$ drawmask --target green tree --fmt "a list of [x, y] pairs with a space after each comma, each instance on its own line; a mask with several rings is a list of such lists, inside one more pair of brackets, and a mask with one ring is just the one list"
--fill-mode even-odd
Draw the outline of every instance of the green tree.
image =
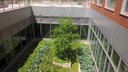
[[78, 43], [79, 43], [79, 40], [80, 36], [77, 32], [77, 28], [78, 30], [77, 26], [76, 26], [72, 23], [72, 19], [70, 18], [61, 18], [60, 17], [59, 22], [60, 25], [53, 30], [52, 33], [51, 38], [54, 39], [54, 46], [56, 50], [55, 55], [59, 58], [65, 60], [70, 60], [72, 62], [76, 61], [77, 57], [77, 55], [79, 48], [80, 47]]

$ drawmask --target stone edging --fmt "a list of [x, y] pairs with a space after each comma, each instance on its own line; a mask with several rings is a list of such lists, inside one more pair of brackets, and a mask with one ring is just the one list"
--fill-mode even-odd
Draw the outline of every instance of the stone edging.
[[71, 62], [69, 63], [61, 63], [53, 62], [53, 64], [64, 68], [70, 68], [71, 66]]

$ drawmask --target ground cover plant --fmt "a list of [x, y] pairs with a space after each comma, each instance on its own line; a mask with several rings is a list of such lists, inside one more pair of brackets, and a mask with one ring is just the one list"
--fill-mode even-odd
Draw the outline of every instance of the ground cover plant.
[[79, 53], [79, 60], [81, 72], [95, 72], [93, 71], [93, 67], [94, 63], [93, 60], [91, 56], [90, 49], [89, 51], [88, 45], [84, 45], [81, 47], [81, 51]]

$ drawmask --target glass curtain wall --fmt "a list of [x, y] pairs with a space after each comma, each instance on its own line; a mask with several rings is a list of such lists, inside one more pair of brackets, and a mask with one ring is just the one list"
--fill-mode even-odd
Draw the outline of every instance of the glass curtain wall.
[[94, 25], [90, 25], [90, 30], [91, 28], [89, 35], [90, 33], [90, 36], [89, 40], [91, 49], [93, 53], [93, 55], [97, 64], [97, 68], [98, 67], [100, 72], [127, 72], [127, 68], [128, 68], [126, 64], [125, 64], [123, 60], [118, 54], [115, 49], [113, 45], [111, 45], [111, 44], [104, 35], [99, 29], [96, 25], [92, 24]]
[[[9, 63], [22, 51], [24, 47], [28, 45], [29, 42], [30, 44], [30, 40], [31, 42], [33, 38], [32, 25], [29, 25], [29, 26], [25, 28], [17, 33], [16, 33], [6, 40], [4, 41], [2, 41], [2, 36], [0, 32], [0, 72], [2, 72]], [[11, 35], [11, 31], [10, 29], [10, 33]]]
[[3, 45], [1, 35], [0, 37], [0, 71], [2, 71], [6, 66], [7, 65], [5, 52], [4, 50], [4, 46]]
[[19, 32], [17, 33], [16, 34], [12, 36], [13, 46], [15, 50], [15, 54], [14, 52], [15, 56], [16, 56], [20, 53], [22, 49], [21, 46], [21, 39], [19, 35]]
[[5, 41], [3, 43], [4, 48], [7, 59], [7, 63], [9, 64], [12, 60], [14, 57], [14, 53], [13, 55], [14, 50], [12, 40], [10, 37], [9, 39], [8, 39]]

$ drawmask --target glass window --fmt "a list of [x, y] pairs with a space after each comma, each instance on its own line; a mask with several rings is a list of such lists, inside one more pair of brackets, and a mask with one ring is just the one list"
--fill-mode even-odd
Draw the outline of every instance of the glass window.
[[100, 39], [100, 35], [101, 33], [99, 29], [98, 32], [99, 30], [98, 35], [99, 40]]
[[116, 68], [118, 67], [119, 60], [120, 58], [118, 54], [117, 54], [115, 50], [113, 50], [112, 60]]
[[0, 39], [0, 71], [3, 72], [1, 71], [5, 68], [6, 64], [6, 59], [4, 49], [3, 45]]
[[95, 32], [97, 36], [98, 34], [98, 28], [96, 26]]
[[91, 45], [92, 50], [93, 48], [93, 40], [92, 42], [93, 38], [93, 33], [91, 29], [91, 39], [90, 37]]
[[95, 24], [93, 28], [94, 32], [95, 32], [97, 27], [96, 26]]
[[100, 64], [100, 60], [101, 52], [103, 51], [100, 44], [98, 42], [98, 48], [97, 55], [97, 59], [96, 59], [98, 67]]
[[26, 28], [27, 36], [27, 42], [29, 43], [32, 39], [32, 34], [31, 25]]
[[50, 25], [48, 24], [42, 24], [42, 34], [44, 38], [49, 38], [50, 36]]
[[[93, 54], [94, 52], [95, 53], [95, 49], [97, 45], [96, 37], [95, 37], [93, 33], [94, 38], [93, 43], [92, 41], [93, 47], [92, 46]], [[95, 55], [95, 54], [94, 54], [94, 55]]]
[[128, 0], [123, 0], [121, 11], [121, 14], [127, 16], [128, 16]]
[[7, 62], [10, 63], [13, 58], [13, 50], [14, 52], [13, 46], [12, 39], [10, 38], [3, 43], [6, 56], [7, 56]]
[[91, 41], [94, 40], [94, 35], [92, 29], [91, 32]]
[[119, 72], [128, 72], [128, 68], [125, 63], [121, 60], [121, 63], [119, 68]]
[[114, 8], [115, 8], [116, 0], [107, 0], [107, 7]]
[[110, 10], [113, 11], [114, 11], [116, 4], [116, 0], [106, 0], [105, 7], [105, 8]]
[[112, 51], [112, 47], [109, 43], [108, 55], [111, 56]]
[[100, 36], [101, 34], [100, 38], [102, 45], [104, 41], [104, 36], [101, 32]]
[[13, 42], [13, 46], [15, 49], [15, 56], [19, 54], [22, 49], [21, 46], [21, 42], [20, 37], [18, 32], [17, 35], [16, 33], [13, 37], [12, 35]]
[[98, 0], [97, 5], [102, 5], [103, 0]]
[[107, 72], [108, 71], [109, 61], [107, 57], [105, 58], [107, 58], [104, 66], [105, 67], [104, 72]]
[[96, 2], [96, 0], [92, 0], [92, 3], [95, 4]]
[[94, 53], [95, 58], [97, 59], [97, 55], [100, 55], [98, 54], [99, 50], [99, 44], [96, 38], [95, 44], [95, 48], [94, 49], [96, 50], [93, 51]]
[[102, 72], [103, 70], [105, 59], [106, 55], [105, 55], [104, 51], [103, 51], [101, 59], [100, 70]]
[[110, 64], [109, 72], [115, 72], [113, 66]]
[[40, 30], [40, 24], [34, 24], [34, 30], [35, 36], [36, 38], [40, 38], [41, 37]]
[[80, 33], [80, 25], [75, 25], [78, 27], [77, 32], [79, 35]]
[[20, 30], [20, 36], [23, 49], [26, 45], [27, 43], [27, 41], [26, 30], [24, 28], [21, 32]]
[[93, 33], [93, 38], [94, 40], [92, 40], [92, 48], [93, 54], [95, 52], [94, 49], [96, 45], [94, 41], [95, 39], [94, 34]]
[[92, 30], [90, 28], [90, 34], [89, 32], [90, 36], [89, 41], [91, 41], [92, 34]]
[[126, 2], [126, 6], [125, 11], [128, 12], [128, 0]]
[[108, 42], [106, 38], [105, 37], [104, 43], [104, 47], [106, 50], [107, 51], [108, 46]]
[[83, 39], [87, 39], [87, 38], [88, 34], [87, 36], [88, 32], [88, 26], [86, 25], [82, 25], [81, 28], [81, 38]]

